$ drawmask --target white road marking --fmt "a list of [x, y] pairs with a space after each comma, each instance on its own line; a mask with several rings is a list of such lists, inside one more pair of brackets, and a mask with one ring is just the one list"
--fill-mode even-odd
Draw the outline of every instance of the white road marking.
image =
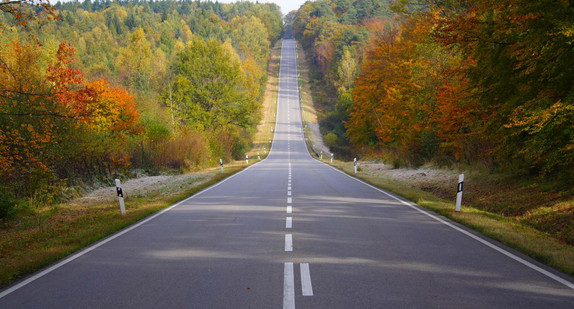
[[302, 291], [302, 295], [305, 296], [313, 296], [313, 292], [311, 280], [309, 264], [307, 263], [301, 263], [300, 266], [301, 277]]
[[287, 217], [286, 220], [286, 227], [287, 229], [291, 229], [292, 227], [292, 217]]
[[289, 184], [288, 186], [288, 190], [291, 190], [292, 188]]
[[292, 206], [287, 206], [286, 211], [286, 213], [291, 214], [292, 212]]
[[[79, 252], [68, 257], [54, 265], [5, 290], [0, 293], [0, 299], [27, 285], [61, 267], [94, 250], [135, 229], [151, 221], [169, 211], [225, 183], [235, 177], [236, 177], [259, 164], [267, 159], [266, 157], [264, 160], [260, 161], [229, 177], [185, 199], [166, 208], [161, 211], [122, 230], [112, 235], [85, 248]], [[272, 150], [275, 143], [272, 143], [271, 148]], [[277, 125], [278, 119], [276, 119], [276, 127]]]
[[288, 196], [291, 196], [292, 194], [291, 190], [290, 192], [289, 190], [287, 193]]
[[287, 203], [290, 204], [292, 203], [292, 199], [290, 196], [287, 200]]
[[482, 238], [454, 225], [447, 221], [442, 219], [423, 209], [419, 205], [405, 201], [383, 190], [373, 186], [359, 179], [353, 177], [321, 161], [318, 161], [323, 163], [337, 172], [350, 178], [386, 195], [395, 200], [449, 227], [469, 237], [506, 256], [548, 277], [574, 290], [574, 283], [560, 277], [513, 254], [504, 249], [497, 246]]
[[286, 252], [290, 252], [293, 251], [293, 241], [292, 234], [286, 234], [285, 237], [285, 250]]
[[284, 263], [284, 286], [283, 305], [283, 309], [295, 309], [295, 295], [294, 278], [294, 274], [293, 263]]

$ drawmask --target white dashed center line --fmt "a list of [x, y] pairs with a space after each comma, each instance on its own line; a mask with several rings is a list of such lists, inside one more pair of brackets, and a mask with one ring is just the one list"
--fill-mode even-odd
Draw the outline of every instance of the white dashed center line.
[[293, 243], [292, 234], [286, 234], [285, 237], [285, 250], [286, 252], [290, 252], [293, 251]]
[[286, 220], [286, 227], [287, 229], [291, 229], [292, 227], [292, 217], [287, 217]]

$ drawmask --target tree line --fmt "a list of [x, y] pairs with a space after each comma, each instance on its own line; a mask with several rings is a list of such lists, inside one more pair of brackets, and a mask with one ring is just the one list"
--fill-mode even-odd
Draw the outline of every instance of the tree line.
[[319, 113], [320, 122], [325, 144], [340, 157], [352, 158], [353, 152], [345, 124], [349, 117], [349, 111], [353, 102], [353, 90], [355, 86], [355, 81], [360, 71], [363, 56], [372, 35], [369, 26], [373, 21], [392, 15], [388, 0], [366, 0], [362, 1], [340, 0], [330, 1], [321, 0], [305, 3], [297, 12], [290, 13], [286, 18], [286, 28], [291, 30], [294, 36], [305, 51], [311, 64], [311, 87], [314, 94], [314, 101]]
[[[571, 184], [574, 174], [574, 97], [573, 8], [566, 1], [530, 1], [522, 0], [488, 1], [484, 0], [450, 1], [413, 0], [387, 1], [321, 0], [307, 3], [293, 17], [293, 33], [311, 58], [319, 81], [329, 87], [326, 112], [323, 120], [326, 124], [325, 141], [348, 140], [356, 154], [375, 156], [400, 165], [418, 165], [430, 162], [446, 165], [457, 163], [473, 164], [515, 173], [559, 178]], [[371, 7], [362, 14], [360, 8], [366, 5]]]
[[164, 169], [189, 170], [216, 164], [221, 157], [226, 161], [242, 157], [250, 146], [256, 126], [259, 121], [261, 104], [271, 46], [281, 37], [283, 29], [281, 14], [278, 5], [243, 2], [232, 4], [197, 1], [87, 1], [59, 3], [52, 6], [45, 1], [13, 1], [0, 3], [0, 159], [0, 217], [7, 215], [16, 206], [32, 198], [48, 203], [60, 197], [63, 188], [110, 178], [114, 175], [133, 173], [136, 169], [155, 174]]

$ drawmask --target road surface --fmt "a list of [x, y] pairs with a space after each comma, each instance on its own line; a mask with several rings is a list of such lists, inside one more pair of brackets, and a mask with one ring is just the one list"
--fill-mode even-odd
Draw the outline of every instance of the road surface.
[[513, 251], [391, 195], [371, 187], [311, 158], [305, 148], [298, 95], [294, 40], [284, 40], [282, 50], [277, 127], [273, 147], [267, 159], [150, 219], [129, 228], [1, 292], [0, 308], [574, 308], [574, 285], [571, 278], [547, 268]]

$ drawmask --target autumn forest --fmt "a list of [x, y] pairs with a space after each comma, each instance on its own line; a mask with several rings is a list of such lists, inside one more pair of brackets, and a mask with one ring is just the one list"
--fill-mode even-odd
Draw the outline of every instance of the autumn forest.
[[325, 144], [341, 158], [373, 158], [399, 166], [415, 167], [430, 163], [440, 166], [463, 164], [520, 175], [558, 179], [567, 186], [574, 182], [574, 8], [568, 1], [486, 0], [451, 1], [417, 0], [312, 0], [283, 18], [278, 5], [246, 2], [231, 4], [200, 1], [89, 1], [48, 4], [42, 1], [0, 2], [0, 217], [8, 215], [21, 199], [35, 197], [51, 202], [61, 199], [62, 188], [80, 183], [108, 182], [111, 175], [169, 170], [190, 171], [243, 157], [251, 146], [260, 115], [271, 49], [282, 36], [294, 36], [312, 64], [312, 85]]
[[430, 162], [440, 165], [463, 164], [478, 165], [494, 171], [504, 171], [526, 176], [561, 179], [565, 184], [572, 184], [574, 173], [574, 8], [569, 1], [546, 1], [510, 0], [500, 1], [364, 0], [320, 0], [307, 3], [287, 18], [293, 33], [313, 62], [316, 99], [323, 111], [321, 123], [326, 144], [341, 156], [350, 154], [382, 159], [396, 166], [419, 166]]
[[23, 198], [39, 198], [45, 203], [56, 202], [61, 196], [62, 188], [79, 183], [109, 182], [110, 176], [142, 170], [152, 174], [167, 169], [188, 171], [213, 165], [222, 157], [226, 162], [243, 156], [250, 146], [255, 128], [258, 123], [271, 46], [281, 37], [283, 24], [279, 7], [273, 4], [254, 4], [247, 2], [232, 4], [191, 1], [162, 1], [158, 2], [134, 1], [63, 2], [51, 6], [44, 2], [1, 3], [0, 28], [0, 192], [0, 217], [7, 215], [16, 203]]

